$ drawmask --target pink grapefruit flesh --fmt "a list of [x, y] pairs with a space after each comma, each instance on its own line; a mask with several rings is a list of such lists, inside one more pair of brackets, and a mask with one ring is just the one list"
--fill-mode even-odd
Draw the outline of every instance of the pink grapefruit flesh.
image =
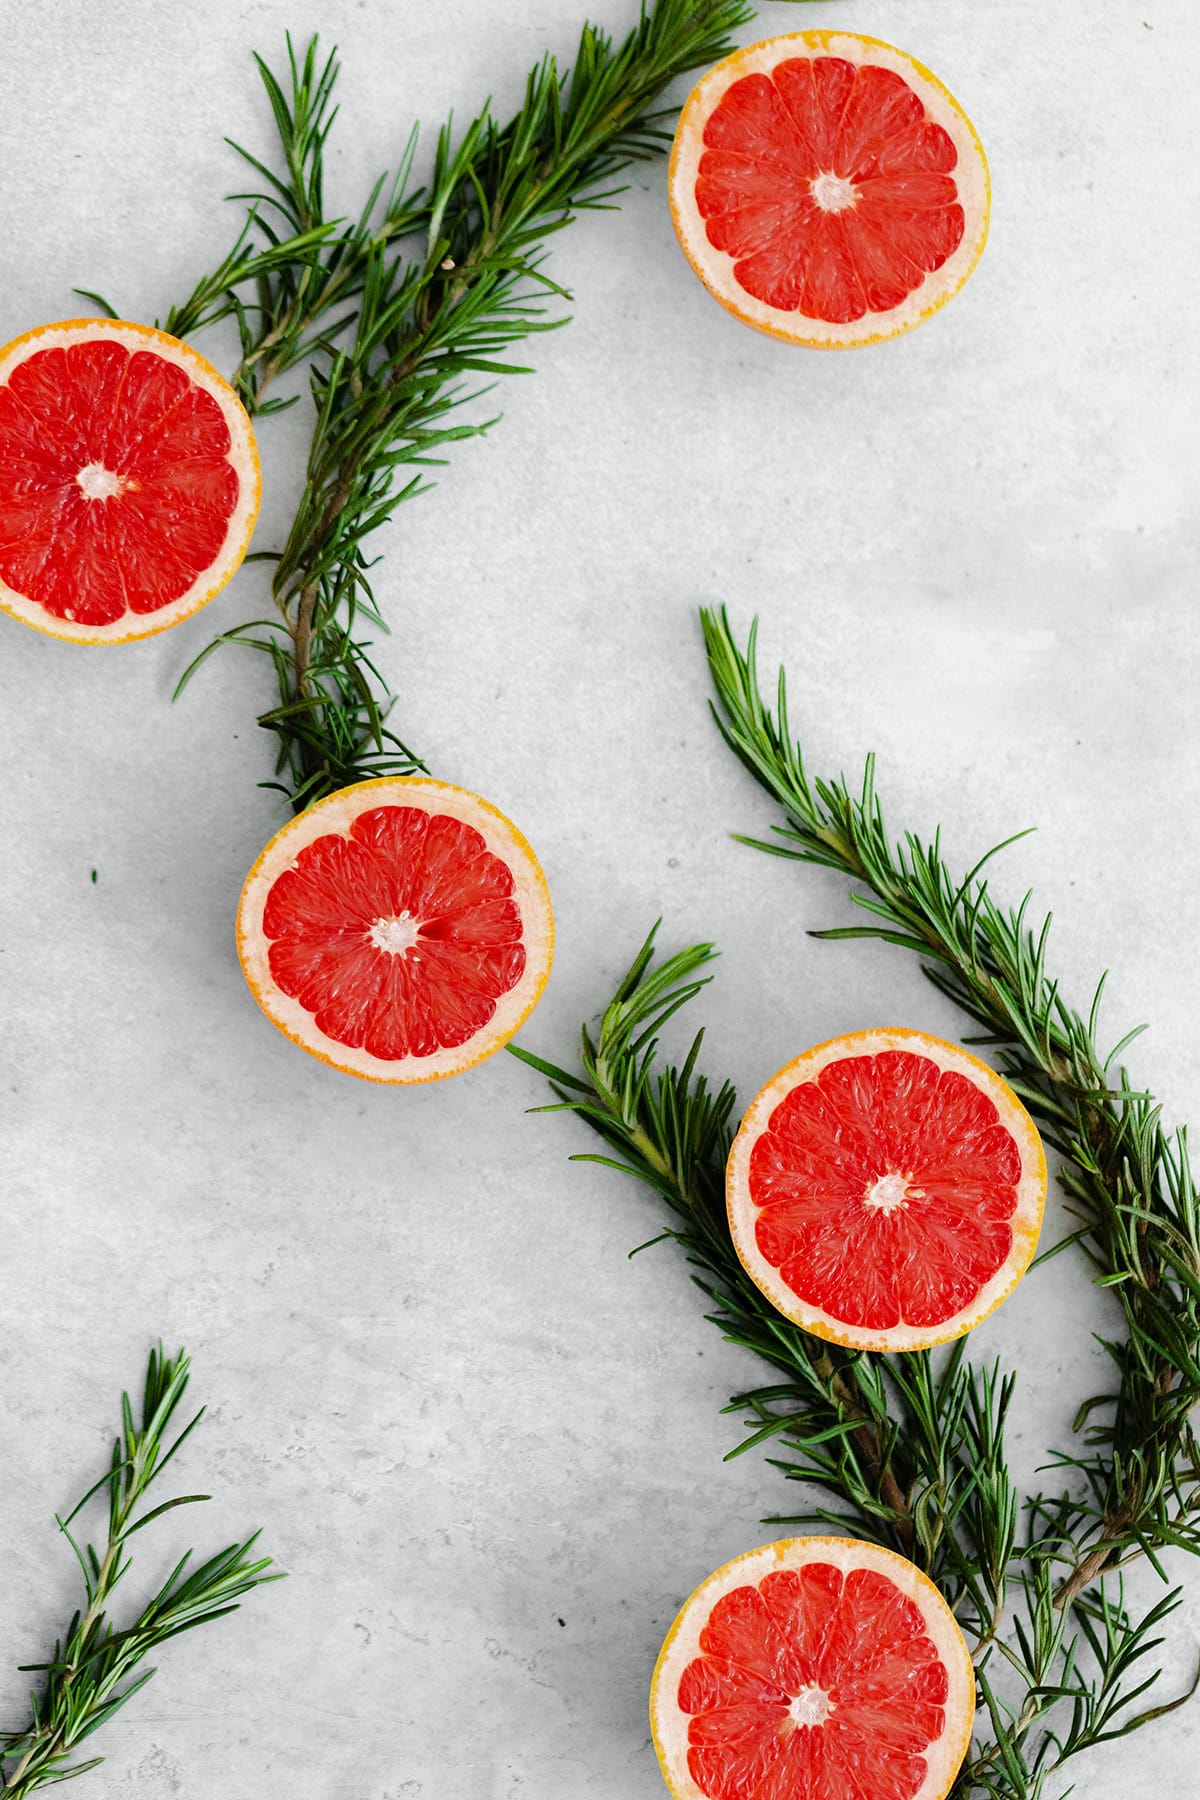
[[736, 51], [702, 78], [681, 112], [669, 173], [672, 214], [680, 242], [695, 271], [717, 299], [743, 321], [782, 338], [816, 347], [841, 348], [896, 336], [925, 320], [959, 290], [979, 261], [986, 240], [990, 194], [986, 159], [970, 121], [939, 79], [909, 55], [877, 40], [849, 33], [813, 31], [780, 36]]
[[975, 1684], [970, 1656], [954, 1616], [938, 1590], [915, 1566], [890, 1551], [845, 1539], [815, 1537], [780, 1541], [749, 1553], [718, 1570], [687, 1600], [663, 1646], [652, 1682], [650, 1717], [662, 1772], [675, 1800], [944, 1800], [965, 1755], [973, 1724]]
[[309, 808], [272, 838], [246, 879], [238, 914], [238, 947], [247, 981], [268, 1018], [304, 1049], [347, 1073], [398, 1085], [461, 1073], [506, 1043], [536, 1004], [548, 977], [553, 947], [552, 914], [544, 877], [528, 843], [504, 815], [468, 791], [421, 777], [365, 782], [343, 790]]
[[912, 1031], [859, 1032], [809, 1050], [778, 1073], [751, 1104], [732, 1148], [727, 1175], [728, 1216], [737, 1252], [748, 1272], [782, 1313], [817, 1335], [863, 1349], [890, 1350], [923, 1348], [964, 1334], [996, 1308], [1026, 1271], [1036, 1246], [1046, 1194], [1046, 1163], [1039, 1136], [1023, 1105], [997, 1073], [956, 1045]]
[[158, 633], [191, 615], [226, 585], [242, 560], [257, 517], [261, 487], [258, 457], [250, 421], [232, 389], [192, 348], [160, 331], [123, 321], [79, 320], [41, 327], [0, 350], [0, 608], [44, 633], [82, 643], [117, 643]]

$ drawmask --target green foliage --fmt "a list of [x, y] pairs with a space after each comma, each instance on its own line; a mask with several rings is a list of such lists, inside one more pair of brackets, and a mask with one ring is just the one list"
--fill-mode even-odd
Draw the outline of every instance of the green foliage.
[[656, 0], [619, 45], [591, 24], [584, 27], [570, 72], [548, 56], [529, 74], [522, 107], [503, 125], [486, 105], [461, 134], [448, 123], [439, 132], [429, 181], [412, 189], [415, 131], [393, 178], [380, 178], [359, 220], [341, 227], [324, 219], [322, 168], [337, 70], [333, 57], [319, 67], [314, 41], [299, 62], [289, 46], [289, 93], [259, 59], [283, 154], [279, 172], [249, 158], [266, 187], [251, 196], [249, 230], [270, 240], [251, 274], [207, 278], [166, 323], [177, 333], [235, 314], [241, 331], [242, 359], [235, 379], [251, 411], [268, 411], [265, 391], [278, 375], [307, 360], [316, 416], [303, 497], [272, 577], [279, 617], [247, 623], [216, 641], [248, 644], [272, 660], [279, 702], [259, 719], [278, 738], [277, 784], [298, 810], [341, 786], [380, 775], [410, 773], [425, 767], [385, 725], [392, 702], [356, 628], [360, 618], [384, 628], [371, 583], [370, 538], [401, 504], [421, 492], [450, 445], [486, 432], [495, 419], [462, 422], [458, 412], [498, 377], [525, 371], [509, 354], [523, 342], [566, 321], [559, 307], [571, 297], [545, 273], [546, 242], [582, 211], [612, 207], [624, 170], [661, 152], [670, 135], [661, 93], [678, 76], [713, 62], [730, 48], [729, 32], [753, 16], [742, 0]]
[[817, 1490], [821, 1503], [811, 1510], [775, 1518], [771, 1522], [828, 1526], [906, 1553], [955, 1596], [967, 1628], [981, 1638], [990, 1633], [1015, 1530], [1015, 1503], [1003, 1461], [1003, 1433], [1013, 1382], [993, 1371], [978, 1377], [964, 1362], [960, 1344], [936, 1371], [928, 1351], [889, 1357], [824, 1343], [780, 1315], [744, 1271], [730, 1237], [725, 1204], [725, 1169], [733, 1134], [734, 1092], [728, 1082], [713, 1090], [697, 1067], [704, 1034], [697, 1035], [681, 1067], [658, 1066], [658, 1039], [664, 1023], [703, 988], [713, 947], [697, 945], [655, 966], [652, 932], [605, 1011], [597, 1038], [583, 1030], [580, 1079], [512, 1045], [512, 1052], [552, 1080], [561, 1107], [579, 1114], [605, 1142], [607, 1151], [574, 1159], [599, 1162], [641, 1179], [663, 1198], [674, 1220], [662, 1235], [683, 1247], [725, 1339], [757, 1353], [786, 1379], [734, 1396], [728, 1411], [744, 1414], [748, 1435], [731, 1456], [763, 1443], [786, 1478]]
[[1041, 1800], [1054, 1773], [1080, 1752], [1125, 1734], [1186, 1700], [1132, 1710], [1158, 1677], [1139, 1668], [1161, 1641], [1153, 1634], [1179, 1603], [1170, 1591], [1139, 1620], [1095, 1583], [1088, 1506], [1066, 1494], [1026, 1502], [1026, 1520], [1007, 1466], [1003, 1440], [1016, 1378], [968, 1365], [965, 1338], [941, 1353], [864, 1354], [825, 1344], [784, 1319], [745, 1274], [728, 1229], [723, 1187], [737, 1101], [729, 1082], [714, 1087], [698, 1068], [704, 1033], [697, 1034], [679, 1066], [660, 1062], [662, 1028], [706, 986], [713, 947], [700, 943], [656, 964], [652, 931], [602, 1015], [598, 1032], [583, 1028], [578, 1074], [510, 1044], [510, 1052], [550, 1080], [557, 1104], [539, 1110], [574, 1112], [602, 1139], [603, 1151], [575, 1156], [637, 1178], [664, 1202], [669, 1222], [651, 1244], [672, 1240], [682, 1248], [723, 1338], [760, 1355], [773, 1371], [771, 1384], [736, 1395], [727, 1410], [744, 1416], [748, 1434], [730, 1456], [764, 1445], [783, 1478], [814, 1491], [816, 1506], [767, 1518], [768, 1525], [829, 1527], [898, 1550], [929, 1572], [955, 1610], [975, 1658], [981, 1713], [992, 1735], [974, 1746], [955, 1785], [954, 1799]]
[[1059, 1459], [1083, 1480], [1080, 1516], [1096, 1537], [1084, 1580], [1137, 1555], [1172, 1546], [1200, 1552], [1200, 1449], [1191, 1420], [1200, 1392], [1200, 1209], [1183, 1131], [1168, 1135], [1157, 1102], [1133, 1084], [1119, 1060], [1137, 1030], [1106, 1051], [1096, 1039], [1103, 979], [1086, 1016], [1071, 1007], [1046, 967], [1050, 918], [1029, 924], [1030, 894], [1013, 911], [999, 907], [982, 872], [997, 851], [988, 852], [963, 878], [949, 871], [937, 836], [930, 845], [910, 833], [893, 845], [875, 789], [874, 760], [868, 757], [861, 789], [809, 777], [788, 722], [785, 676], [779, 673], [774, 714], [764, 701], [757, 678], [754, 631], [744, 653], [735, 645], [725, 613], [704, 613], [702, 622], [717, 699], [715, 714], [726, 743], [787, 814], [765, 851], [836, 869], [862, 884], [852, 897], [873, 919], [869, 925], [812, 934], [826, 939], [877, 937], [926, 957], [926, 974], [982, 1030], [969, 1040], [990, 1047], [1002, 1071], [1039, 1120], [1048, 1143], [1065, 1161], [1061, 1179], [1080, 1227], [1071, 1235], [1124, 1312], [1125, 1336], [1103, 1342], [1114, 1369], [1114, 1385], [1079, 1408], [1080, 1449]]
[[[31, 1691], [29, 1720], [17, 1731], [0, 1731], [0, 1794], [15, 1800], [98, 1766], [103, 1757], [76, 1758], [76, 1751], [150, 1680], [157, 1669], [139, 1667], [150, 1653], [171, 1638], [236, 1610], [244, 1594], [282, 1575], [266, 1573], [271, 1559], [252, 1556], [258, 1533], [196, 1564], [188, 1551], [132, 1623], [119, 1630], [107, 1616], [114, 1592], [130, 1565], [128, 1543], [133, 1534], [175, 1508], [209, 1499], [205, 1494], [185, 1494], [145, 1507], [147, 1493], [203, 1416], [202, 1410], [164, 1447], [189, 1381], [190, 1360], [184, 1355], [165, 1357], [161, 1344], [150, 1354], [139, 1427], [128, 1394], [121, 1396], [121, 1430], [113, 1445], [110, 1468], [58, 1525], [78, 1560], [84, 1584], [84, 1605], [75, 1612], [48, 1662], [23, 1666], [25, 1671], [42, 1675], [41, 1686]], [[107, 1539], [102, 1553], [77, 1541], [70, 1526], [86, 1505], [99, 1494], [107, 1497]]]

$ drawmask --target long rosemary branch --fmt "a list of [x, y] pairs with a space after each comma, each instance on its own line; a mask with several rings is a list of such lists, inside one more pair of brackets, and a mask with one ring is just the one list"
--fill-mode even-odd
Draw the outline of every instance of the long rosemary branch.
[[993, 1736], [972, 1750], [955, 1786], [955, 1799], [1038, 1800], [1053, 1774], [1078, 1753], [1135, 1729], [1181, 1702], [1131, 1711], [1158, 1676], [1141, 1677], [1139, 1665], [1160, 1641], [1153, 1634], [1179, 1601], [1169, 1592], [1138, 1621], [1100, 1588], [1077, 1589], [1059, 1606], [1053, 1595], [1078, 1515], [1069, 1495], [1054, 1503], [1060, 1535], [1039, 1529], [1047, 1503], [1032, 1507], [1033, 1541], [1018, 1545], [1019, 1502], [1004, 1457], [1004, 1429], [1014, 1390], [1013, 1377], [969, 1367], [964, 1339], [938, 1359], [926, 1352], [887, 1356], [849, 1352], [813, 1339], [779, 1315], [743, 1272], [727, 1228], [723, 1182], [736, 1099], [729, 1083], [713, 1088], [698, 1069], [702, 1032], [679, 1067], [660, 1065], [657, 1045], [662, 1027], [704, 987], [713, 947], [697, 945], [655, 966], [653, 931], [606, 1008], [596, 1035], [584, 1027], [578, 1075], [512, 1045], [512, 1053], [550, 1079], [559, 1109], [579, 1114], [605, 1143], [603, 1152], [578, 1156], [631, 1175], [656, 1191], [672, 1218], [662, 1236], [681, 1245], [726, 1340], [758, 1353], [783, 1380], [735, 1397], [728, 1410], [748, 1413], [749, 1434], [731, 1455], [767, 1443], [775, 1468], [839, 1503], [767, 1520], [773, 1524], [822, 1524], [898, 1548], [928, 1570], [952, 1604], [974, 1649], [981, 1704]]
[[[1119, 1059], [1138, 1031], [1104, 1051], [1096, 1038], [1103, 979], [1086, 1016], [1070, 1007], [1047, 968], [1049, 918], [1030, 926], [1028, 894], [1014, 912], [995, 903], [983, 870], [994, 850], [960, 878], [945, 863], [937, 836], [929, 845], [910, 833], [893, 846], [875, 790], [873, 759], [868, 758], [862, 788], [854, 795], [843, 781], [811, 780], [788, 724], [785, 674], [780, 670], [773, 713], [758, 684], [753, 629], [745, 652], [737, 648], [724, 611], [703, 613], [703, 624], [721, 731], [733, 752], [784, 809], [788, 820], [762, 849], [839, 870], [867, 888], [853, 896], [873, 923], [814, 934], [826, 938], [878, 937], [925, 956], [928, 977], [983, 1030], [976, 1040], [992, 1047], [1005, 1074], [1042, 1123], [1047, 1140], [1065, 1161], [1062, 1181], [1080, 1226], [1072, 1235], [1124, 1312], [1125, 1337], [1103, 1342], [1117, 1376], [1112, 1391], [1090, 1398], [1078, 1411], [1083, 1448], [1059, 1460], [1083, 1479], [1085, 1532], [1056, 1598], [1062, 1607], [1103, 1571], [1131, 1560], [1172, 1546], [1200, 1553], [1200, 1453], [1191, 1415], [1200, 1397], [1200, 1210], [1184, 1132], [1166, 1133], [1158, 1103], [1131, 1083]], [[1048, 1535], [1064, 1528], [1056, 1508], [1044, 1519]]]
[[458, 423], [457, 409], [481, 396], [476, 380], [525, 371], [506, 359], [515, 346], [566, 321], [548, 314], [548, 301], [571, 298], [544, 271], [547, 240], [582, 211], [612, 207], [623, 170], [660, 152], [669, 138], [661, 95], [674, 78], [720, 57], [730, 46], [729, 33], [753, 15], [743, 0], [653, 0], [621, 43], [586, 24], [569, 73], [548, 56], [529, 74], [522, 108], [504, 125], [485, 107], [461, 135], [442, 127], [426, 187], [409, 192], [415, 133], [393, 180], [380, 179], [358, 222], [337, 232], [323, 216], [322, 164], [337, 65], [318, 66], [314, 42], [298, 63], [289, 43], [290, 95], [259, 59], [284, 154], [281, 173], [251, 159], [268, 186], [249, 198], [259, 231], [273, 207], [294, 244], [321, 233], [319, 253], [265, 270], [251, 304], [235, 282], [219, 295], [208, 280], [167, 320], [171, 330], [191, 330], [233, 312], [243, 333], [238, 382], [251, 408], [265, 411], [264, 390], [279, 373], [308, 358], [316, 414], [304, 494], [272, 578], [278, 616], [240, 626], [216, 641], [245, 643], [272, 659], [280, 700], [259, 721], [279, 738], [277, 783], [296, 810], [350, 782], [424, 767], [384, 724], [393, 701], [355, 631], [359, 614], [383, 627], [370, 580], [369, 539], [401, 503], [425, 489], [424, 470], [442, 460], [449, 444], [487, 431], [495, 419]]
[[[48, 1662], [23, 1666], [43, 1679], [30, 1693], [30, 1717], [18, 1730], [0, 1731], [0, 1791], [7, 1800], [19, 1800], [45, 1786], [63, 1781], [101, 1764], [102, 1756], [72, 1761], [79, 1746], [112, 1718], [157, 1672], [152, 1666], [136, 1672], [149, 1653], [171, 1638], [236, 1610], [242, 1597], [256, 1587], [284, 1577], [267, 1573], [271, 1559], [253, 1556], [257, 1533], [195, 1565], [188, 1551], [131, 1625], [118, 1630], [108, 1616], [115, 1590], [130, 1566], [129, 1539], [144, 1526], [177, 1507], [206, 1500], [207, 1494], [183, 1494], [142, 1510], [145, 1496], [204, 1414], [201, 1409], [166, 1448], [166, 1439], [189, 1382], [190, 1359], [183, 1354], [168, 1359], [160, 1343], [150, 1354], [139, 1427], [128, 1395], [121, 1394], [122, 1427], [113, 1445], [110, 1468], [58, 1524], [80, 1563], [85, 1596]], [[70, 1528], [76, 1517], [95, 1495], [107, 1494], [109, 1523], [102, 1551], [80, 1546]]]

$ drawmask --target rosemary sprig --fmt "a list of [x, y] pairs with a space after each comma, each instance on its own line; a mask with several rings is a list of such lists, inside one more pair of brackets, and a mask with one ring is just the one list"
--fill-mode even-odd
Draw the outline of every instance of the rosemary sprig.
[[[280, 701], [259, 719], [280, 740], [276, 782], [296, 810], [352, 781], [424, 767], [384, 725], [392, 701], [355, 630], [359, 614], [382, 627], [370, 579], [369, 539], [376, 528], [427, 485], [423, 470], [441, 461], [449, 444], [487, 431], [495, 419], [460, 423], [456, 410], [481, 396], [475, 380], [525, 371], [506, 359], [515, 346], [566, 321], [548, 315], [547, 298], [571, 298], [544, 271], [546, 241], [582, 211], [612, 207], [623, 170], [660, 152], [669, 135], [661, 95], [673, 78], [719, 58], [730, 46], [729, 33], [753, 15], [743, 0], [654, 0], [621, 44], [587, 24], [569, 73], [549, 56], [530, 73], [520, 111], [504, 125], [485, 107], [461, 135], [442, 127], [427, 188], [407, 192], [415, 144], [411, 136], [397, 177], [377, 184], [358, 223], [322, 243], [321, 255], [265, 271], [253, 310], [234, 288], [216, 298], [207, 283], [168, 321], [177, 331], [234, 311], [243, 330], [239, 385], [258, 411], [269, 379], [307, 357], [316, 414], [304, 495], [273, 575], [278, 617], [250, 622], [216, 641], [245, 643], [272, 659]], [[283, 151], [283, 173], [255, 163], [268, 188], [249, 198], [259, 227], [274, 206], [294, 242], [329, 228], [322, 215], [321, 167], [336, 66], [317, 67], [314, 44], [299, 64], [289, 46], [291, 97], [260, 61]], [[395, 241], [416, 236], [417, 248], [406, 256]], [[353, 321], [353, 335], [341, 349], [334, 340]]]
[[[762, 1356], [784, 1380], [735, 1396], [727, 1410], [748, 1414], [749, 1434], [730, 1456], [766, 1443], [776, 1469], [839, 1503], [767, 1519], [770, 1525], [825, 1525], [899, 1549], [925, 1568], [949, 1599], [973, 1648], [982, 1710], [993, 1736], [973, 1749], [955, 1785], [955, 1799], [1040, 1800], [1050, 1777], [1078, 1753], [1136, 1729], [1187, 1699], [1131, 1711], [1159, 1676], [1142, 1677], [1138, 1666], [1160, 1641], [1153, 1635], [1180, 1598], [1169, 1592], [1139, 1620], [1100, 1588], [1074, 1589], [1064, 1605], [1054, 1601], [1077, 1520], [1070, 1495], [1031, 1506], [1032, 1537], [1018, 1544], [1019, 1503], [1003, 1450], [1015, 1379], [967, 1364], [963, 1339], [942, 1355], [854, 1353], [812, 1338], [781, 1316], [745, 1274], [731, 1242], [724, 1205], [724, 1178], [736, 1101], [729, 1082], [713, 1088], [698, 1067], [702, 1032], [678, 1067], [660, 1065], [657, 1046], [662, 1027], [704, 987], [713, 947], [699, 944], [655, 965], [653, 931], [602, 1015], [598, 1034], [584, 1027], [578, 1075], [512, 1045], [512, 1053], [550, 1079], [560, 1109], [578, 1114], [600, 1136], [606, 1149], [572, 1159], [600, 1163], [641, 1180], [664, 1201], [672, 1221], [652, 1243], [674, 1239], [684, 1250], [723, 1337]], [[1047, 1508], [1054, 1512], [1057, 1531], [1045, 1531]]]
[[772, 1459], [790, 1480], [802, 1482], [839, 1502], [771, 1522], [823, 1524], [898, 1550], [920, 1563], [952, 1596], [969, 1633], [986, 1642], [1003, 1605], [1003, 1582], [1016, 1528], [1016, 1500], [1004, 1465], [1003, 1436], [1013, 1381], [993, 1371], [978, 1375], [965, 1364], [961, 1343], [936, 1371], [928, 1351], [886, 1356], [849, 1350], [814, 1338], [779, 1314], [744, 1272], [729, 1235], [723, 1192], [736, 1096], [729, 1082], [714, 1091], [696, 1067], [704, 1034], [697, 1036], [681, 1068], [657, 1068], [657, 1040], [663, 1024], [703, 988], [713, 947], [697, 945], [655, 967], [652, 931], [603, 1015], [598, 1037], [582, 1032], [581, 1079], [513, 1045], [512, 1052], [551, 1079], [562, 1108], [578, 1113], [603, 1138], [609, 1152], [577, 1157], [634, 1175], [658, 1192], [676, 1221], [652, 1242], [672, 1239], [683, 1247], [725, 1339], [757, 1353], [786, 1379], [734, 1396], [727, 1410], [746, 1413], [749, 1434], [731, 1456], [765, 1443], [778, 1453]]
[[910, 832], [893, 846], [875, 790], [874, 759], [868, 757], [861, 790], [854, 795], [843, 780], [810, 779], [788, 724], [785, 672], [780, 669], [773, 714], [758, 688], [753, 629], [745, 652], [737, 647], [724, 611], [702, 615], [720, 730], [735, 755], [785, 810], [787, 821], [761, 849], [838, 870], [865, 885], [852, 896], [873, 923], [812, 934], [827, 938], [878, 937], [924, 956], [928, 977], [983, 1030], [973, 1041], [991, 1046], [1004, 1073], [1042, 1123], [1046, 1139], [1065, 1161], [1061, 1179], [1080, 1226], [1072, 1235], [1124, 1313], [1125, 1336], [1103, 1341], [1116, 1375], [1112, 1390], [1086, 1400], [1076, 1417], [1083, 1447], [1057, 1461], [1083, 1481], [1083, 1495], [1071, 1526], [1056, 1507], [1045, 1518], [1046, 1533], [1072, 1542], [1073, 1560], [1056, 1596], [1062, 1607], [1103, 1572], [1145, 1554], [1162, 1574], [1157, 1552], [1171, 1546], [1200, 1553], [1200, 1452], [1191, 1417], [1200, 1396], [1200, 1210], [1184, 1132], [1166, 1133], [1158, 1103], [1132, 1084], [1119, 1059], [1140, 1028], [1106, 1051], [1096, 1038], [1103, 978], [1086, 1016], [1070, 1006], [1046, 968], [1050, 918], [1030, 926], [1028, 893], [1015, 911], [994, 902], [983, 869], [996, 851], [989, 851], [963, 878], [949, 871], [937, 835], [929, 845]]
[[[18, 1730], [0, 1731], [0, 1792], [9, 1800], [21, 1800], [41, 1787], [66, 1780], [101, 1764], [102, 1756], [73, 1761], [77, 1748], [113, 1717], [157, 1672], [152, 1666], [135, 1673], [150, 1652], [174, 1636], [237, 1610], [241, 1598], [255, 1587], [284, 1577], [266, 1573], [272, 1559], [252, 1556], [258, 1533], [193, 1566], [191, 1551], [180, 1560], [155, 1595], [129, 1626], [118, 1630], [107, 1615], [115, 1590], [130, 1566], [128, 1543], [133, 1534], [174, 1508], [208, 1499], [204, 1494], [182, 1494], [142, 1510], [147, 1493], [203, 1416], [203, 1409], [164, 1447], [189, 1381], [190, 1359], [182, 1353], [168, 1359], [160, 1343], [150, 1355], [138, 1427], [128, 1394], [121, 1394], [122, 1427], [113, 1445], [110, 1468], [58, 1524], [80, 1563], [86, 1602], [76, 1611], [48, 1662], [22, 1666], [44, 1679], [30, 1694], [30, 1719]], [[108, 1527], [102, 1553], [87, 1544], [81, 1548], [71, 1530], [72, 1522], [92, 1498], [103, 1492], [108, 1498]]]

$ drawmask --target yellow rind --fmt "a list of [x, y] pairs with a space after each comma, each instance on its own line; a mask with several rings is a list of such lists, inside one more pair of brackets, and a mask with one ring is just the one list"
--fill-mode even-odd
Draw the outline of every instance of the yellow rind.
[[[826, 1341], [861, 1350], [892, 1352], [929, 1348], [963, 1336], [990, 1316], [1014, 1290], [1033, 1260], [1043, 1217], [1048, 1181], [1045, 1151], [1035, 1124], [1017, 1095], [992, 1067], [957, 1044], [909, 1028], [875, 1028], [839, 1036], [816, 1045], [785, 1065], [765, 1084], [748, 1107], [732, 1145], [726, 1168], [726, 1205], [732, 1241], [746, 1273], [780, 1312], [806, 1331]], [[804, 1079], [814, 1079], [824, 1066], [843, 1057], [875, 1054], [896, 1045], [968, 1074], [996, 1105], [1002, 1122], [1018, 1143], [1022, 1166], [1017, 1209], [1012, 1218], [1013, 1244], [1009, 1257], [973, 1303], [935, 1328], [901, 1326], [881, 1333], [851, 1326], [798, 1299], [757, 1250], [754, 1228], [759, 1211], [750, 1197], [747, 1176], [750, 1151], [782, 1097]]]
[[[888, 341], [907, 334], [932, 317], [960, 292], [978, 265], [987, 242], [991, 204], [990, 170], [981, 140], [969, 116], [942, 80], [923, 63], [891, 43], [863, 34], [829, 29], [780, 34], [742, 47], [707, 71], [690, 93], [680, 113], [668, 166], [668, 197], [672, 221], [680, 246], [693, 272], [716, 301], [741, 322], [770, 337], [811, 349], [848, 350]], [[768, 47], [801, 46], [810, 51], [831, 51], [848, 41], [887, 53], [897, 59], [941, 98], [959, 123], [975, 157], [983, 188], [981, 210], [973, 243], [954, 282], [942, 288], [927, 305], [893, 326], [846, 336], [832, 335], [838, 329], [829, 325], [821, 336], [753, 315], [750, 306], [763, 305], [747, 295], [745, 305], [714, 280], [689, 245], [679, 167], [691, 133], [704, 122], [716, 103], [708, 101], [709, 90], [726, 71], [733, 80], [744, 65]], [[779, 312], [779, 318], [804, 318]]]
[[194, 588], [154, 614], [136, 615], [128, 612], [111, 626], [90, 626], [54, 617], [30, 597], [16, 592], [0, 580], [0, 610], [41, 634], [64, 641], [93, 645], [120, 645], [155, 636], [193, 616], [226, 587], [245, 558], [259, 514], [262, 490], [261, 466], [253, 426], [238, 396], [219, 371], [187, 343], [157, 328], [126, 320], [81, 318], [57, 321], [31, 329], [0, 348], [0, 384], [12, 370], [38, 349], [75, 333], [70, 341], [79, 342], [109, 338], [125, 343], [131, 337], [178, 363], [219, 403], [240, 456], [235, 465], [244, 489], [230, 524], [231, 531], [240, 512], [242, 521], [238, 537], [232, 544], [227, 540], [202, 592]]
[[742, 1554], [718, 1568], [693, 1591], [678, 1612], [657, 1657], [650, 1685], [649, 1716], [652, 1738], [663, 1779], [674, 1800], [708, 1800], [686, 1769], [686, 1755], [681, 1767], [671, 1768], [671, 1746], [666, 1742], [669, 1711], [680, 1718], [676, 1695], [664, 1695], [664, 1680], [677, 1639], [710, 1592], [714, 1598], [702, 1614], [706, 1620], [718, 1598], [744, 1581], [759, 1582], [770, 1569], [761, 1566], [769, 1560], [773, 1568], [801, 1567], [807, 1562], [828, 1558], [842, 1567], [872, 1567], [892, 1580], [917, 1603], [946, 1667], [951, 1689], [946, 1708], [948, 1719], [954, 1717], [954, 1702], [961, 1713], [951, 1737], [937, 1740], [939, 1748], [944, 1744], [945, 1775], [941, 1781], [928, 1779], [914, 1800], [945, 1800], [971, 1744], [976, 1700], [974, 1666], [963, 1634], [943, 1595], [927, 1575], [907, 1559], [883, 1547], [846, 1538], [819, 1535], [776, 1541]]
[[[388, 1086], [419, 1085], [466, 1072], [499, 1051], [521, 1027], [541, 999], [552, 967], [555, 933], [550, 893], [540, 863], [524, 835], [499, 809], [469, 790], [427, 777], [382, 777], [353, 785], [326, 797], [286, 824], [266, 844], [245, 878], [239, 902], [236, 925], [237, 950], [243, 975], [259, 1007], [278, 1031], [310, 1056], [345, 1074]], [[519, 895], [527, 956], [527, 973], [513, 993], [521, 996], [498, 1029], [494, 1022], [457, 1052], [442, 1051], [434, 1058], [407, 1058], [399, 1066], [340, 1045], [320, 1032], [310, 1016], [307, 1029], [289, 1016], [302, 1010], [276, 987], [268, 966], [268, 942], [261, 933], [262, 910], [270, 887], [306, 842], [340, 828], [327, 820], [330, 812], [356, 815], [369, 809], [368, 794], [393, 795], [397, 804], [420, 804], [421, 796], [438, 796], [438, 805], [427, 810], [449, 810], [480, 830], [513, 873]], [[364, 805], [352, 804], [361, 795]]]

